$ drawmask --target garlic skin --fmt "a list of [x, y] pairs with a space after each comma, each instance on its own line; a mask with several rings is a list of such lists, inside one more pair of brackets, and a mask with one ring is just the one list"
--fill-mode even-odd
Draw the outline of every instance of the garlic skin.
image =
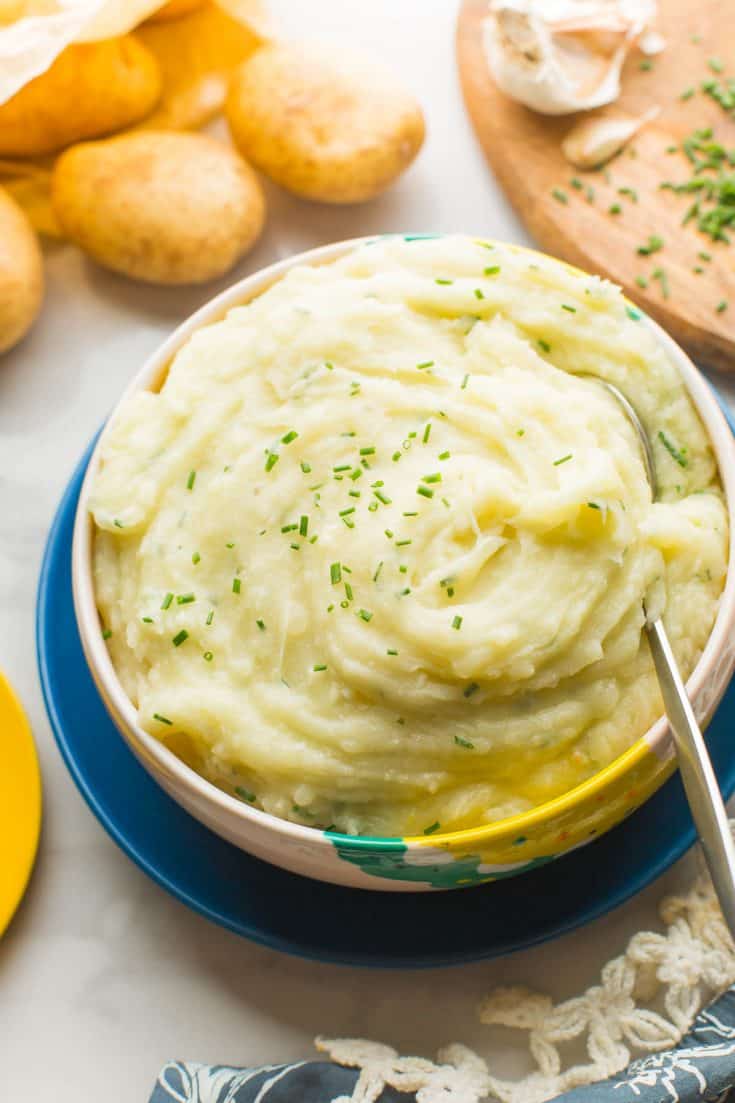
[[637, 39], [648, 32], [657, 14], [657, 0], [492, 0], [483, 30], [485, 51], [490, 71], [499, 88], [513, 99], [543, 114], [560, 115], [595, 108], [614, 101], [620, 93], [620, 73], [628, 52]]
[[606, 163], [625, 146], [646, 123], [657, 117], [660, 112], [660, 107], [653, 107], [640, 116], [636, 117], [618, 113], [614, 116], [596, 116], [584, 119], [570, 130], [561, 144], [562, 151], [566, 159], [574, 166], [582, 170], [597, 168]]

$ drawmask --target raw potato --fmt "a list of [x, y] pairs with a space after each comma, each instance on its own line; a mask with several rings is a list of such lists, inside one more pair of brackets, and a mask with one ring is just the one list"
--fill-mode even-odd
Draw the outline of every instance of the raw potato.
[[226, 115], [236, 146], [261, 170], [288, 190], [306, 198], [334, 203], [351, 203], [366, 200], [385, 190], [412, 161], [423, 143], [425, 128], [421, 108], [410, 95], [370, 59], [341, 50], [283, 44], [266, 45], [245, 62], [233, 80], [226, 105]]
[[28, 156], [56, 151], [78, 141], [101, 136], [128, 126], [141, 119], [153, 109], [161, 93], [161, 77], [155, 58], [132, 34], [92, 43], [71, 45], [62, 52], [48, 70], [30, 82], [0, 107], [0, 156]]
[[159, 284], [200, 283], [221, 275], [233, 266], [257, 239], [264, 221], [265, 207], [260, 184], [249, 166], [231, 149], [206, 136], [162, 131], [145, 131], [101, 142], [80, 145], [65, 152], [57, 161], [52, 180], [52, 205], [64, 233], [102, 265], [133, 278]]
[[44, 281], [41, 251], [36, 237], [24, 213], [4, 191], [0, 188], [0, 353], [9, 349], [23, 337], [35, 320], [41, 307]]

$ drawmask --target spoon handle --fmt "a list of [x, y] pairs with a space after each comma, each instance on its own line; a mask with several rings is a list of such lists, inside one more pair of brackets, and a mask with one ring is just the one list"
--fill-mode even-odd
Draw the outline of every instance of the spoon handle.
[[735, 940], [735, 849], [726, 811], [702, 733], [695, 717], [661, 618], [647, 623], [647, 633], [667, 716], [674, 740], [681, 777], [715, 890], [729, 931]]

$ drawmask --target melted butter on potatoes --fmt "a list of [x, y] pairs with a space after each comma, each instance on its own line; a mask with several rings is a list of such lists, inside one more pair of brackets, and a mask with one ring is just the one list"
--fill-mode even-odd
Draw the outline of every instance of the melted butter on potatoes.
[[[194, 335], [176, 357], [160, 394], [138, 393], [124, 402], [105, 441], [93, 498], [96, 594], [113, 661], [146, 729], [173, 744], [178, 740], [209, 778], [276, 815], [348, 831], [392, 835], [419, 833], [437, 821], [444, 831], [488, 822], [556, 796], [602, 768], [643, 733], [662, 710], [643, 630], [642, 598], [654, 591], [685, 675], [695, 666], [713, 623], [726, 569], [727, 519], [711, 448], [676, 370], [644, 321], [629, 313], [618, 289], [541, 257], [458, 237], [424, 241], [380, 240], [325, 266], [296, 268], [256, 300]], [[602, 387], [573, 373], [592, 373], [617, 383], [635, 403], [655, 444], [661, 499], [653, 505], [635, 435], [620, 408]]]

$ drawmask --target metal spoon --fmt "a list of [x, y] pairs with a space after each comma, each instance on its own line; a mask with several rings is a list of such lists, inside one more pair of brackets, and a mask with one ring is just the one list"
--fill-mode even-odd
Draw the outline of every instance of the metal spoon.
[[[681, 777], [715, 890], [730, 933], [735, 940], [735, 849], [726, 811], [702, 733], [696, 719], [661, 618], [650, 619], [646, 616], [646, 630], [668, 721], [674, 740]], [[635, 409], [623, 393], [613, 384], [594, 376], [585, 376], [595, 380], [610, 392], [626, 414], [638, 436], [649, 482], [654, 500], [658, 491], [652, 450], [649, 438]]]

